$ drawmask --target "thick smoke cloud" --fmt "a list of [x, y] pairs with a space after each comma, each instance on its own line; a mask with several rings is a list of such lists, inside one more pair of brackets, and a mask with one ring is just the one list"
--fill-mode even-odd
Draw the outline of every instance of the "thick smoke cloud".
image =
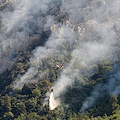
[[[110, 1], [108, 0], [75, 0], [77, 1], [72, 0], [66, 1], [68, 0], [62, 0], [61, 12], [64, 12], [68, 14], [68, 20], [65, 25], [60, 24], [62, 23], [58, 23], [53, 19], [55, 18], [48, 15], [47, 17], [47, 21], [45, 25], [44, 23], [44, 29], [46, 29], [46, 26], [52, 26], [51, 29], [53, 32], [52, 31], [51, 35], [45, 45], [46, 46], [36, 48], [33, 52], [33, 55], [31, 59], [30, 58], [31, 66], [29, 70], [19, 79], [18, 79], [14, 85], [14, 88], [19, 87], [17, 88], [22, 88], [25, 82], [26, 83], [39, 80], [41, 78], [35, 78], [36, 75], [38, 71], [38, 69], [41, 65], [41, 61], [50, 56], [53, 56], [57, 54], [62, 54], [62, 50], [60, 49], [59, 49], [62, 44], [67, 41], [68, 41], [75, 45], [74, 49], [71, 52], [72, 59], [70, 61], [64, 68], [57, 79], [56, 83], [51, 87], [55, 90], [54, 93], [55, 98], [60, 96], [63, 92], [65, 92], [67, 86], [72, 86], [75, 80], [79, 80], [82, 85], [85, 81], [81, 78], [88, 75], [89, 77], [94, 71], [94, 65], [98, 64], [99, 62], [104, 60], [112, 62], [114, 62], [118, 60], [118, 56], [120, 41], [119, 37], [120, 25], [120, 17], [119, 12], [120, 14], [119, 0]], [[93, 105], [100, 95], [100, 91], [96, 92], [96, 88], [95, 91], [92, 92], [90, 97], [86, 98], [86, 100], [83, 104], [81, 111], [83, 111]], [[118, 90], [120, 86], [117, 86], [116, 89], [112, 90], [113, 93], [119, 94]], [[115, 88], [116, 84], [112, 78], [113, 84], [112, 88]], [[44, 12], [48, 11], [48, 7], [43, 7], [47, 9], [43, 10]], [[46, 75], [46, 69], [41, 76]], [[103, 90], [108, 88], [106, 84], [104, 89], [104, 87], [103, 86]], [[108, 79], [108, 86], [110, 85], [110, 81]], [[96, 98], [93, 99], [93, 98], [96, 94]], [[30, 7], [26, 10], [29, 11]], [[29, 2], [30, 6], [31, 6], [31, 2]], [[116, 74], [117, 76], [120, 74]], [[57, 99], [56, 102], [58, 102]]]
[[41, 46], [37, 48], [33, 51], [33, 56], [30, 60], [31, 66], [28, 70], [21, 78], [16, 81], [15, 80], [14, 88], [22, 88], [24, 84], [24, 83], [33, 82], [34, 80], [37, 81], [42, 77], [43, 77], [43, 73], [45, 75], [47, 73], [46, 68], [44, 69], [42, 75], [38, 77], [40, 78], [35, 79], [34, 76], [38, 73], [38, 69], [42, 66], [41, 61], [48, 57], [54, 56], [53, 57], [57, 54], [61, 54], [61, 50], [60, 48], [63, 43], [68, 41], [72, 41], [74, 36], [74, 34], [70, 28], [65, 26], [60, 26], [62, 27], [56, 26], [57, 27], [58, 27], [56, 31], [53, 32], [48, 40], [45, 45], [46, 46], [41, 47]]
[[[84, 26], [85, 32], [82, 32], [82, 36], [80, 37], [80, 41], [78, 46], [73, 50], [72, 55], [73, 56], [69, 66], [62, 71], [61, 75], [58, 79], [54, 86], [52, 88], [56, 90], [54, 94], [57, 96], [61, 93], [65, 91], [66, 87], [72, 85], [73, 81], [77, 79], [79, 80], [79, 77], [83, 77], [83, 70], [90, 73], [92, 71], [87, 70], [86, 67], [89, 66], [95, 66], [93, 65], [99, 63], [99, 61], [105, 60], [113, 62], [117, 61], [117, 57], [116, 53], [118, 53], [119, 49], [118, 45], [120, 40], [118, 38], [118, 34], [114, 28], [116, 23], [119, 23], [119, 14], [120, 8], [118, 4], [119, 1], [117, 0], [111, 2], [107, 1], [86, 1], [76, 1], [70, 0], [72, 1], [63, 1], [63, 6], [62, 10], [64, 11], [64, 10], [68, 12], [69, 14], [69, 18], [73, 23], [77, 23], [78, 24], [83, 23], [82, 25]], [[83, 104], [83, 108], [82, 106], [81, 111], [83, 111], [88, 108], [92, 106], [96, 101], [99, 96], [100, 98], [100, 93], [95, 90], [91, 95], [91, 96], [87, 98], [85, 102]], [[78, 59], [81, 64], [82, 64], [82, 69], [78, 68], [75, 67], [75, 63], [76, 63]], [[119, 84], [118, 87], [112, 92], [116, 92], [116, 94], [118, 94], [117, 92], [119, 88]], [[110, 88], [105, 85], [102, 90]], [[115, 87], [116, 86], [114, 80], [113, 81], [113, 87]], [[81, 79], [79, 81], [83, 82]], [[70, 74], [71, 75], [73, 76], [71, 78]], [[119, 31], [119, 26], [118, 29]]]
[[[75, 80], [78, 80], [82, 83], [80, 84], [84, 83], [84, 79], [80, 79], [85, 76], [89, 73], [89, 76], [93, 74], [94, 70], [90, 70], [89, 72], [88, 66], [93, 69], [95, 68], [93, 66], [101, 61], [106, 60], [110, 61], [114, 61], [114, 57], [117, 57], [112, 55], [116, 50], [116, 49], [115, 45], [117, 41], [115, 35], [113, 31], [110, 31], [105, 27], [104, 26], [101, 28], [101, 26], [100, 25], [99, 29], [102, 29], [103, 27], [104, 31], [104, 34], [103, 34], [99, 31], [98, 31], [98, 27], [97, 25], [97, 29], [94, 29], [96, 33], [99, 35], [93, 36], [94, 35], [90, 34], [90, 31], [87, 31], [87, 28], [84, 35], [82, 35], [80, 42], [77, 46], [72, 52], [72, 58], [68, 66], [61, 72], [61, 76], [57, 79], [57, 81], [53, 87], [51, 87], [55, 90], [54, 95], [58, 97], [61, 93], [65, 92], [67, 86], [72, 86]], [[89, 99], [85, 102], [81, 111], [86, 108], [89, 107], [90, 107], [95, 103], [97, 99], [100, 95], [96, 91], [92, 93], [92, 95], [93, 97], [86, 98]], [[111, 36], [106, 36], [110, 34], [108, 33], [111, 32], [110, 35]], [[89, 35], [88, 38], [85, 36]], [[94, 96], [96, 96], [95, 98], [94, 100]], [[100, 39], [97, 38], [101, 37], [100, 38]], [[94, 26], [96, 25], [95, 23]], [[116, 41], [111, 41], [114, 40]], [[77, 67], [76, 65], [77, 63]], [[88, 102], [88, 106], [87, 104]]]
[[45, 0], [38, 1], [40, 0], [35, 0], [34, 2], [31, 0], [17, 0], [15, 1], [9, 1], [9, 3], [11, 3], [13, 8], [9, 9], [2, 10], [0, 14], [1, 25], [0, 34], [0, 64], [1, 68], [0, 69], [0, 73], [4, 72], [6, 69], [10, 70], [12, 65], [15, 63], [13, 62], [11, 62], [17, 52], [21, 50], [25, 50], [29, 44], [27, 43], [31, 43], [29, 36], [31, 34], [35, 31], [40, 31], [40, 30], [43, 26], [45, 20], [44, 19], [42, 16], [37, 16], [37, 14], [46, 14], [46, 13], [49, 9], [48, 4], [52, 1], [48, 0], [44, 1]]

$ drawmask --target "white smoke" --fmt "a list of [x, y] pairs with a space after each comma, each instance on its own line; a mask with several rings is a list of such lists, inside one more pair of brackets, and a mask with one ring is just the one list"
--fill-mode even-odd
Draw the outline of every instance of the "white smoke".
[[[80, 80], [81, 84], [85, 82], [82, 78], [86, 75], [91, 75], [94, 71], [95, 70], [89, 71], [91, 70], [90, 68], [94, 69], [94, 65], [104, 60], [113, 62], [117, 60], [116, 52], [120, 50], [119, 47], [119, 32], [115, 32], [120, 30], [120, 14], [119, 16], [120, 11], [119, 0], [110, 1], [108, 0], [91, 0], [93, 1], [87, 0], [75, 0], [77, 1], [72, 0], [66, 1], [68, 0], [62, 0], [62, 2], [61, 11], [67, 13], [69, 18], [68, 25], [62, 25], [58, 23], [55, 25], [54, 17], [48, 16], [47, 21], [47, 22], [44, 27], [46, 30], [46, 26], [50, 26], [49, 27], [53, 25], [52, 29], [53, 31], [50, 37], [46, 43], [45, 46], [36, 48], [33, 52], [33, 55], [31, 59], [30, 58], [31, 65], [30, 69], [19, 79], [16, 82], [16, 84], [14, 84], [14, 88], [20, 86], [21, 89], [24, 84], [24, 83], [29, 82], [36, 80], [40, 80], [33, 77], [37, 74], [38, 70], [41, 66], [41, 61], [48, 57], [53, 56], [57, 54], [62, 54], [61, 46], [64, 42], [68, 41], [72, 43], [76, 43], [73, 50], [69, 52], [71, 52], [72, 59], [70, 61], [64, 68], [53, 87], [54, 91], [54, 96], [57, 97], [65, 91], [67, 86], [69, 86], [73, 84], [75, 80]], [[89, 97], [85, 102], [83, 106], [82, 111], [93, 105], [97, 98], [93, 99], [92, 98], [94, 97]], [[96, 92], [94, 92], [90, 95], [92, 96], [96, 95]], [[48, 11], [47, 7], [44, 7], [47, 9], [44, 11]], [[55, 100], [54, 102], [60, 102], [56, 100]], [[88, 100], [90, 101], [92, 102], [88, 102]]]
[[[12, 60], [19, 50], [26, 50], [30, 43], [32, 42], [30, 38], [29, 40], [29, 34], [30, 34], [37, 29], [40, 30], [44, 23], [43, 24], [43, 19], [42, 14], [45, 14], [49, 9], [49, 5], [48, 5], [51, 0], [45, 0], [47, 1], [41, 0], [35, 0], [34, 2], [31, 0], [17, 0], [13, 2], [10, 1], [9, 3], [11, 3], [13, 8], [10, 9], [6, 7], [6, 9], [2, 8], [3, 10], [0, 11], [1, 24], [0, 35], [0, 64], [1, 68], [0, 69], [0, 73], [4, 72], [6, 69], [10, 70], [12, 65], [15, 63]], [[39, 17], [36, 17], [35, 14], [41, 14]]]
[[108, 86], [103, 84], [98, 84], [95, 88], [94, 90], [89, 97], [87, 97], [85, 101], [84, 100], [80, 111], [81, 112], [83, 112], [87, 109], [91, 107], [97, 102], [98, 98], [100, 98], [103, 94], [106, 89], [107, 91]]
[[[72, 1], [74, 0], [66, 1], [64, 0], [62, 8], [63, 12], [65, 10], [69, 14], [69, 18], [71, 21], [79, 23], [84, 22], [83, 27], [84, 25], [85, 30], [80, 38], [80, 42], [79, 43], [73, 51], [72, 54], [72, 58], [70, 64], [62, 71], [61, 75], [53, 87], [55, 91], [55, 95], [58, 96], [63, 92], [65, 91], [66, 87], [72, 85], [72, 84], [76, 79], [81, 81], [79, 82], [84, 82], [83, 80], [78, 77], [83, 77], [83, 73], [82, 75], [83, 70], [90, 73], [89, 69], [86, 69], [87, 66], [88, 68], [93, 66], [101, 61], [105, 60], [113, 62], [117, 60], [116, 52], [119, 51], [119, 47], [116, 45], [119, 43], [119, 39], [117, 39], [118, 35], [113, 28], [113, 27], [116, 23], [116, 21], [119, 21], [119, 16], [120, 8], [118, 4], [116, 3], [120, 2], [117, 0], [109, 2], [110, 1], [99, 1], [101, 0], [94, 1], [94, 0], [90, 2], [91, 1], [85, 0], [87, 1]], [[91, 96], [87, 98], [85, 102], [83, 104], [83, 108], [82, 106], [81, 111], [83, 111], [88, 108], [92, 106], [100, 95], [100, 93], [96, 92], [96, 89], [91, 95]], [[116, 91], [112, 91], [117, 93], [118, 89], [119, 91], [119, 86]], [[106, 85], [105, 89], [103, 86], [103, 90], [108, 88], [107, 87]], [[75, 65], [77, 62], [77, 68]], [[96, 7], [99, 5], [101, 7]], [[104, 9], [105, 11], [102, 10]], [[95, 98], [93, 97], [96, 96]]]
[[17, 26], [17, 27], [21, 27], [21, 25], [24, 30], [24, 27], [23, 27], [26, 23], [30, 17], [33, 17], [28, 15], [32, 13], [33, 15], [37, 13], [39, 12], [37, 11], [42, 11], [40, 12], [45, 13], [49, 10], [48, 3], [52, 0], [45, 0], [47, 1], [41, 0], [42, 1], [36, 0], [34, 2], [30, 0], [19, 0], [21, 1], [16, 1], [15, 6], [15, 7], [14, 11], [10, 12], [8, 12], [5, 14], [3, 14], [3, 18], [6, 19], [7, 25], [6, 23], [7, 32], [11, 31], [13, 29]]
[[[68, 41], [72, 41], [74, 36], [74, 34], [71, 29], [72, 28], [70, 28], [66, 26], [60, 26], [62, 27], [58, 27], [56, 31], [52, 32], [51, 36], [50, 37], [46, 43], [44, 47], [40, 47], [36, 48], [33, 52], [33, 55], [31, 59], [30, 60], [31, 66], [25, 74], [16, 81], [15, 80], [14, 88], [19, 88], [21, 89], [23, 87], [24, 83], [32, 82], [32, 81], [36, 80], [38, 81], [43, 75], [39, 76], [39, 78], [35, 79], [34, 78], [38, 72], [38, 70], [41, 66], [42, 65], [41, 61], [48, 57], [54, 56], [53, 57], [57, 54], [60, 54], [61, 53], [61, 49], [60, 48], [63, 43]], [[46, 74], [43, 72], [44, 76]], [[44, 71], [46, 71], [46, 67], [45, 69]]]
[[[111, 32], [111, 36], [112, 37], [106, 36], [110, 38], [110, 40], [115, 40], [114, 42], [108, 41], [109, 40], [105, 38], [104, 35], [99, 32], [100, 36], [89, 36], [88, 35], [89, 39], [84, 37], [84, 35], [80, 42], [77, 46], [72, 52], [72, 58], [68, 66], [61, 72], [61, 76], [57, 79], [57, 81], [53, 87], [55, 90], [55, 94], [56, 96], [65, 91], [65, 90], [67, 86], [71, 86], [73, 84], [74, 80], [78, 80], [82, 83], [84, 83], [85, 82], [81, 79], [85, 74], [83, 76], [83, 71], [89, 72], [89, 74], [91, 73], [92, 75], [91, 71], [88, 70], [87, 67], [91, 67], [95, 64], [99, 63], [99, 61], [108, 60], [110, 61], [115, 59], [113, 59], [113, 54], [115, 51], [116, 50], [115, 47], [114, 47], [117, 41], [115, 39], [115, 34], [112, 34]], [[109, 34], [107, 32], [107, 29], [103, 30], [108, 34], [105, 35]], [[87, 34], [87, 29], [85, 34], [86, 36]], [[98, 39], [98, 37], [101, 37], [101, 39]], [[95, 30], [97, 31], [96, 28]], [[94, 42], [93, 40], [94, 38]], [[100, 41], [97, 41], [98, 40]]]
[[104, 91], [107, 91], [110, 95], [112, 98], [112, 95], [118, 96], [120, 93], [120, 71], [119, 66], [118, 68], [119, 63], [117, 63], [110, 72], [110, 76], [108, 77], [110, 77], [107, 82], [106, 84], [98, 84], [93, 91], [90, 96], [91, 97], [87, 97], [85, 101], [84, 101], [80, 111], [82, 112], [91, 107], [95, 104], [97, 100], [100, 100], [98, 99], [102, 96], [100, 95], [103, 95]]

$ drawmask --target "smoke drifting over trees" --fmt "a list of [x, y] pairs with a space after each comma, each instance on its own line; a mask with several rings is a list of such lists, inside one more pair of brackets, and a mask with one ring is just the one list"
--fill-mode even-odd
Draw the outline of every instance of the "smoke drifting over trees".
[[[70, 56], [69, 62], [65, 64], [64, 68], [60, 72], [60, 74], [57, 78], [56, 82], [52, 87], [54, 90], [54, 94], [55, 98], [60, 96], [61, 94], [65, 92], [66, 88], [73, 85], [74, 81], [78, 80], [82, 86], [85, 82], [83, 78], [86, 76], [91, 76], [94, 72], [95, 66], [103, 61], [106, 61], [114, 63], [119, 60], [120, 42], [120, 38], [119, 34], [120, 28], [120, 0], [109, 1], [111, 0], [62, 0], [58, 2], [59, 14], [65, 13], [67, 17], [63, 20], [58, 20], [61, 15], [53, 15], [52, 12], [51, 7], [53, 3], [57, 4], [57, 1], [53, 0], [37, 0], [33, 2], [32, 0], [21, 0], [15, 2], [12, 10], [8, 11], [8, 10], [3, 11], [0, 16], [1, 17], [0, 44], [0, 66], [1, 64], [0, 73], [1, 73], [11, 66], [10, 61], [13, 59], [15, 54], [22, 49], [26, 49], [30, 42], [29, 36], [36, 32], [40, 33], [45, 30], [51, 30], [51, 34], [49, 35], [47, 40], [43, 46], [39, 46], [32, 51], [32, 56], [30, 59], [30, 67], [25, 74], [19, 77], [13, 84], [14, 88], [22, 88], [24, 84], [35, 81], [39, 81], [43, 76], [47, 76], [48, 70], [47, 68], [49, 64], [43, 64], [43, 61], [51, 57], [55, 62], [58, 54], [63, 55], [63, 60], [68, 52]], [[113, 72], [114, 77], [110, 77], [107, 81], [105, 85], [102, 86], [102, 90], [107, 90], [112, 94], [119, 95], [119, 91], [120, 85], [118, 84], [119, 80], [119, 72], [115, 73]], [[92, 106], [100, 96], [100, 91], [97, 91], [99, 87], [96, 86], [91, 95], [92, 96], [87, 97], [81, 109], [83, 111]], [[42, 72], [38, 77], [38, 72], [40, 71], [43, 66]], [[68, 48], [65, 48], [67, 43]], [[60, 101], [54, 100], [58, 103]]]
[[[83, 76], [83, 71], [81, 69], [86, 69], [86, 71], [91, 73], [91, 68], [89, 72], [86, 68], [88, 66], [93, 66], [93, 65], [98, 63], [103, 60], [115, 62], [118, 58], [117, 54], [119, 50], [119, 46], [118, 45], [119, 41], [118, 36], [119, 36], [115, 28], [116, 24], [119, 20], [119, 10], [120, 10], [118, 5], [116, 4], [120, 1], [111, 1], [113, 2], [105, 1], [93, 1], [89, 2], [87, 1], [83, 1], [82, 0], [81, 5], [79, 1], [75, 2], [76, 1], [64, 1], [62, 10], [65, 10], [69, 15], [69, 19], [73, 22], [81, 24], [84, 26], [85, 32], [82, 32], [82, 36], [79, 38], [81, 42], [78, 42], [77, 46], [72, 52], [72, 58], [68, 66], [62, 71], [61, 75], [53, 87], [56, 91], [56, 96], [60, 92], [65, 90], [66, 86], [71, 85], [74, 81], [75, 80], [80, 78], [77, 76]], [[86, 107], [81, 110], [91, 107], [95, 102], [100, 95], [99, 94], [96, 90], [92, 93], [92, 96], [88, 98], [87, 99], [84, 104], [82, 105]], [[75, 63], [78, 62], [77, 60], [79, 60], [80, 64], [81, 64], [82, 68], [75, 68]], [[110, 88], [104, 86], [101, 91]], [[116, 82], [112, 82], [115, 88], [114, 83]], [[72, 77], [69, 76], [72, 74]], [[109, 83], [112, 81], [108, 81]], [[119, 88], [118, 86], [116, 89]]]
[[[47, 1], [40, 1], [36, 0], [34, 3], [31, 1], [27, 0], [23, 0], [19, 1], [17, 0], [10, 6], [14, 8], [8, 9], [3, 10], [0, 15], [1, 21], [0, 39], [1, 43], [0, 52], [1, 57], [0, 64], [1, 64], [0, 73], [4, 72], [7, 68], [11, 69], [11, 64], [15, 64], [11, 62], [14, 57], [17, 53], [17, 52], [22, 50], [26, 50], [27, 48], [30, 44], [32, 42], [29, 36], [37, 32], [38, 33], [42, 32], [41, 31], [41, 29], [45, 23], [45, 17], [41, 17], [49, 10], [48, 4], [51, 2], [49, 0]], [[40, 14], [42, 15], [37, 15]]]

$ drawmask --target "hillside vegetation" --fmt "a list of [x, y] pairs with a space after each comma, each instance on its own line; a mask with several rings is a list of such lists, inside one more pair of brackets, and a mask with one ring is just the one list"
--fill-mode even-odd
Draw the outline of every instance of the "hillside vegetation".
[[[38, 0], [34, 4], [28, 2], [27, 6], [23, 7], [23, 11], [19, 11], [19, 4], [22, 8], [23, 3], [18, 0], [8, 4], [9, 1], [2, 1], [0, 4], [0, 36], [1, 34], [0, 43], [0, 61], [0, 111], [0, 120], [120, 120], [120, 111], [119, 72], [120, 70], [119, 49], [115, 50], [119, 45], [119, 31], [120, 33], [119, 25], [114, 24], [111, 28], [107, 28], [107, 33], [102, 32], [96, 27], [98, 27], [94, 21], [86, 20], [90, 17], [88, 16], [81, 15], [80, 21], [74, 21], [67, 10], [63, 11], [61, 7], [64, 2], [61, 0], [52, 0], [52, 2], [46, 1], [44, 4], [44, 0], [39, 2], [45, 6], [37, 9]], [[50, 110], [49, 105], [49, 100], [51, 88], [54, 88], [53, 94], [55, 94], [55, 100], [59, 99], [61, 101], [59, 106], [57, 106], [54, 110]], [[102, 2], [98, 0], [96, 4], [101, 6]], [[92, 4], [93, 1], [89, 1], [84, 5]], [[60, 68], [56, 68], [57, 64], [59, 66], [64, 65]], [[106, 27], [102, 26], [102, 28], [106, 32]], [[118, 42], [113, 43], [112, 38]], [[20, 13], [19, 20], [17, 18], [19, 13]], [[26, 12], [24, 17], [22, 12]], [[68, 6], [64, 9], [70, 9]], [[108, 17], [105, 21], [109, 21]], [[13, 13], [10, 17], [10, 12]], [[111, 36], [108, 38], [105, 35]], [[31, 8], [32, 4], [34, 9]], [[81, 9], [86, 6], [82, 6]], [[14, 25], [14, 19], [16, 20]], [[115, 35], [118, 37], [113, 37]]]

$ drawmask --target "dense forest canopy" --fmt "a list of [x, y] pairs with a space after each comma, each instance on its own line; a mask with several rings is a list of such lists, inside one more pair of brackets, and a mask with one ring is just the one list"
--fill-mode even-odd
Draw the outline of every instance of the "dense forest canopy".
[[0, 3], [0, 73], [0, 120], [115, 120], [113, 119], [120, 120], [120, 54], [119, 56], [120, 48], [120, 5], [120, 1], [116, 0], [112, 1], [108, 0], [34, 0], [34, 2], [31, 0], [1, 0]]

